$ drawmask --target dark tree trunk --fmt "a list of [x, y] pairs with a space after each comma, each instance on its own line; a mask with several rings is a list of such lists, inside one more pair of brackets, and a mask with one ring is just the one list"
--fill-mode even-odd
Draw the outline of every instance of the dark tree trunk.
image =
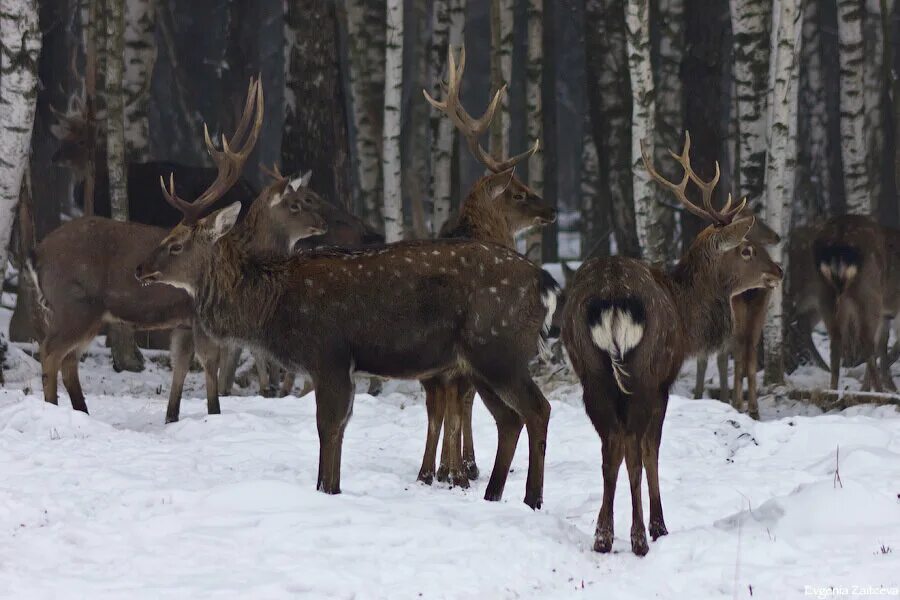
[[[543, 124], [544, 198], [546, 204], [554, 207], [558, 206], [558, 152], [559, 148], [557, 104], [557, 54], [556, 50], [557, 6], [554, 0], [544, 2], [543, 25], [543, 72], [541, 96]], [[558, 221], [543, 228], [542, 262], [556, 262], [558, 258]]]
[[351, 199], [349, 144], [339, 56], [338, 26], [334, 4], [317, 0], [288, 1], [285, 16], [288, 49], [286, 71], [287, 98], [282, 152], [283, 171], [289, 173], [312, 169], [312, 188], [333, 202], [348, 205]]

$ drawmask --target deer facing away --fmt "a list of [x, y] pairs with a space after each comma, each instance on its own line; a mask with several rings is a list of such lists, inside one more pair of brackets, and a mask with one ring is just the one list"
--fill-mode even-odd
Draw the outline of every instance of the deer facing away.
[[[578, 270], [568, 292], [563, 321], [562, 337], [573, 366], [583, 386], [585, 410], [602, 440], [604, 493], [595, 535], [594, 550], [609, 553], [613, 542], [613, 502], [618, 472], [623, 458], [628, 471], [632, 503], [631, 543], [634, 554], [643, 555], [648, 551], [641, 498], [642, 472], [646, 469], [650, 501], [650, 535], [654, 539], [667, 534], [660, 495], [658, 469], [660, 441], [670, 387], [687, 356], [716, 350], [730, 334], [730, 299], [748, 289], [774, 287], [782, 278], [782, 269], [745, 239], [754, 224], [754, 218], [735, 218], [746, 202], [732, 207], [731, 198], [720, 211], [712, 207], [711, 199], [719, 174], [707, 183], [698, 177], [690, 167], [690, 137], [686, 133], [683, 153], [675, 156], [686, 171], [679, 185], [660, 177], [644, 153], [644, 163], [652, 178], [674, 193], [684, 208], [712, 223], [697, 236], [681, 260], [670, 271], [663, 271], [636, 260], [622, 257], [598, 258], [586, 261]], [[687, 184], [692, 181], [702, 191], [703, 207], [693, 204], [686, 197]]]
[[[537, 142], [530, 150], [501, 161], [493, 157], [480, 145], [479, 138], [489, 129], [506, 87], [498, 90], [484, 115], [475, 120], [463, 107], [459, 98], [460, 87], [465, 68], [465, 48], [461, 48], [458, 68], [452, 48], [448, 48], [448, 73], [447, 98], [441, 103], [422, 90], [430, 104], [448, 116], [466, 140], [471, 152], [490, 172], [477, 180], [463, 202], [456, 218], [445, 224], [439, 234], [441, 238], [461, 238], [495, 243], [515, 250], [515, 235], [532, 226], [552, 223], [556, 218], [556, 210], [546, 205], [541, 197], [514, 175], [513, 168], [538, 150]], [[466, 487], [469, 479], [476, 479], [479, 473], [475, 458], [472, 431], [472, 413], [475, 389], [465, 377], [450, 378], [439, 377], [424, 380], [428, 425], [425, 449], [418, 479], [429, 484], [434, 479], [437, 443], [443, 424], [444, 432], [440, 466], [436, 473], [438, 480]], [[451, 469], [450, 465], [461, 465], [461, 469]]]
[[158, 282], [186, 289], [192, 297], [199, 325], [217, 340], [240, 342], [267, 353], [284, 368], [307, 371], [315, 384], [320, 449], [317, 488], [332, 495], [340, 492], [340, 464], [344, 432], [351, 414], [354, 391], [351, 374], [355, 370], [393, 378], [421, 379], [465, 375], [472, 379], [498, 424], [498, 448], [494, 468], [484, 496], [492, 501], [501, 498], [521, 428], [526, 426], [529, 443], [529, 464], [525, 502], [534, 509], [541, 506], [547, 427], [551, 407], [529, 374], [528, 362], [535, 354], [558, 287], [540, 269], [509, 249], [484, 243], [452, 240], [401, 243], [354, 251], [333, 249], [311, 250], [289, 258], [255, 256], [247, 251], [247, 240], [232, 233], [238, 210], [228, 207], [201, 219], [190, 211], [191, 205], [170, 192], [169, 201], [182, 207], [185, 218], [138, 267], [135, 274], [146, 284]]
[[[133, 276], [135, 266], [165, 238], [166, 230], [136, 223], [115, 221], [100, 217], [84, 217], [65, 224], [46, 237], [35, 250], [30, 260], [30, 270], [40, 297], [39, 322], [42, 375], [45, 400], [57, 404], [57, 371], [62, 370], [64, 384], [75, 409], [88, 412], [78, 376], [78, 356], [106, 321], [124, 321], [142, 329], [174, 329], [172, 339], [173, 378], [166, 421], [177, 421], [183, 384], [195, 346], [206, 373], [208, 412], [215, 415], [220, 411], [216, 381], [220, 347], [195, 327], [192, 333], [193, 307], [189, 295], [182, 290], [169, 287], [142, 288]], [[255, 251], [287, 253], [297, 238], [321, 232], [324, 226], [311, 204], [295, 205], [284, 200], [278, 186], [270, 186], [249, 210], [238, 228], [251, 232]], [[195, 207], [207, 211], [236, 180], [257, 136], [262, 120], [262, 90], [252, 83], [243, 117], [227, 151], [217, 151], [207, 137], [209, 149], [219, 167], [219, 174]]]

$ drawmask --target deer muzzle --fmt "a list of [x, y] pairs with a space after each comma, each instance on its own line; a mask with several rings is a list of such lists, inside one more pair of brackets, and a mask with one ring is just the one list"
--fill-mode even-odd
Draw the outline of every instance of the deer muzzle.
[[140, 282], [142, 286], [147, 286], [154, 282], [158, 281], [160, 273], [158, 270], [149, 271], [143, 264], [139, 264], [135, 270], [135, 278]]

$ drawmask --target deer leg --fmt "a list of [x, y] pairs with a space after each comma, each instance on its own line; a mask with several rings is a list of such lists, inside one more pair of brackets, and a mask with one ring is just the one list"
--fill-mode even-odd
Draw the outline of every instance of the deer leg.
[[718, 399], [723, 402], [728, 402], [729, 395], [728, 382], [728, 374], [729, 350], [724, 349], [717, 353], [717, 364], [720, 386]]
[[221, 414], [218, 392], [218, 374], [221, 350], [221, 347], [198, 328], [194, 326], [194, 339], [196, 351], [205, 372], [208, 414]]
[[430, 379], [422, 382], [426, 394], [425, 398], [428, 420], [426, 443], [421, 466], [417, 479], [427, 484], [433, 484], [437, 446], [445, 411], [445, 400], [443, 383], [436, 379]]
[[183, 393], [184, 382], [190, 367], [190, 363], [194, 353], [193, 335], [191, 330], [184, 328], [176, 328], [171, 332], [170, 347], [170, 359], [173, 370], [172, 382], [169, 397], [165, 422], [169, 423], [178, 422], [180, 413], [180, 404]]
[[632, 550], [635, 555], [644, 556], [649, 550], [647, 542], [643, 514], [641, 492], [642, 471], [641, 440], [635, 434], [626, 436], [624, 444], [626, 468], [629, 476], [632, 505], [632, 517], [631, 540]]
[[454, 452], [459, 453], [458, 449], [454, 450], [446, 422], [449, 417], [449, 412], [451, 409], [448, 405], [451, 401], [449, 397], [451, 393], [455, 393], [455, 390], [451, 391], [447, 386], [449, 384], [443, 384], [444, 393], [443, 400], [443, 411], [442, 422], [444, 425], [439, 466], [436, 472], [436, 479], [440, 482], [447, 482], [449, 478], [449, 466], [453, 460], [453, 456]]
[[234, 384], [236, 370], [239, 364], [241, 353], [241, 348], [230, 344], [223, 346], [221, 362], [218, 377], [218, 389], [221, 395], [230, 395]]
[[260, 395], [264, 397], [268, 397], [272, 396], [272, 386], [268, 360], [264, 357], [257, 353], [253, 352], [254, 363], [259, 381]]
[[878, 341], [878, 350], [880, 367], [881, 383], [888, 390], [896, 392], [897, 389], [893, 381], [890, 371], [890, 364], [888, 358], [888, 350], [890, 333], [891, 329], [890, 324], [890, 318], [886, 317], [883, 321]]
[[705, 379], [708, 363], [708, 356], [704, 354], [697, 355], [696, 364], [696, 377], [694, 391], [694, 398], [702, 398], [705, 388]]
[[352, 412], [354, 389], [348, 366], [343, 371], [335, 369], [326, 374], [315, 375], [316, 401], [316, 416], [320, 447], [317, 489], [327, 494], [340, 494], [340, 473], [342, 442], [345, 429]]
[[664, 412], [658, 416], [654, 415], [647, 431], [641, 440], [642, 462], [647, 475], [650, 505], [650, 515], [649, 530], [651, 537], [655, 542], [659, 537], [669, 535], [664, 520], [658, 474], [658, 463]]
[[469, 487], [469, 482], [462, 465], [461, 444], [461, 419], [462, 405], [456, 380], [447, 382], [445, 390], [444, 435], [443, 443], [447, 453], [448, 460], [445, 464], [448, 470], [447, 480], [451, 487], [458, 486], [465, 489]]
[[608, 432], [602, 438], [602, 470], [604, 486], [602, 505], [598, 517], [593, 548], [596, 552], [607, 553], [611, 551], [614, 539], [614, 526], [613, 507], [618, 475], [624, 454], [621, 435], [616, 432]]
[[830, 358], [831, 380], [831, 389], [838, 390], [842, 349], [842, 342], [835, 328], [829, 332], [830, 336]]
[[[743, 380], [745, 375], [746, 363], [746, 354], [743, 349], [736, 346], [734, 356], [734, 387], [733, 385], [731, 404], [735, 409], [740, 410], [743, 405]], [[748, 371], [747, 373], [748, 378], [752, 378]]]
[[485, 499], [489, 501], [499, 501], [502, 497], [509, 470], [523, 425], [523, 420], [514, 410], [507, 406], [492, 388], [484, 384], [477, 384], [477, 390], [484, 403], [495, 419], [498, 432], [498, 446], [493, 469], [486, 488]]
[[73, 410], [74, 409], [88, 414], [88, 411], [78, 375], [78, 351], [72, 350], [63, 358], [61, 364], [63, 380], [66, 389], [69, 394]]
[[58, 406], [58, 374], [61, 366], [62, 354], [57, 350], [49, 350], [49, 344], [43, 343], [40, 349], [42, 373], [42, 384], [45, 401]]
[[476, 480], [479, 476], [479, 471], [475, 457], [472, 424], [472, 416], [475, 392], [474, 387], [467, 379], [464, 384], [460, 379], [460, 395], [462, 403], [462, 418], [463, 466], [469, 479]]
[[280, 387], [278, 393], [279, 397], [285, 397], [291, 395], [296, 377], [296, 373], [288, 370], [284, 373]]
[[757, 375], [758, 357], [758, 339], [755, 343], [749, 344], [745, 352], [745, 358], [743, 361], [747, 379], [748, 409], [748, 415], [755, 420], [760, 420], [757, 393]]
[[550, 404], [543, 395], [539, 388], [529, 376], [520, 383], [521, 391], [518, 397], [526, 402], [527, 410], [522, 410], [528, 435], [529, 449], [529, 463], [524, 502], [533, 509], [540, 509], [542, 504], [542, 495], [544, 479], [544, 469], [548, 427], [551, 410]]

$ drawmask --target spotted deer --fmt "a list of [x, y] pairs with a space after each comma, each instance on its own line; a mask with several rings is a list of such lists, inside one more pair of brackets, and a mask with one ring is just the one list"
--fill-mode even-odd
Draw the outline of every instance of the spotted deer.
[[[594, 539], [594, 550], [609, 553], [613, 543], [613, 505], [618, 471], [624, 458], [628, 473], [632, 503], [631, 548], [637, 556], [648, 553], [641, 495], [642, 472], [646, 469], [650, 502], [650, 535], [654, 540], [668, 533], [663, 516], [658, 473], [659, 450], [669, 391], [686, 357], [718, 349], [731, 332], [730, 305], [733, 297], [750, 289], [775, 287], [782, 279], [782, 269], [746, 238], [754, 225], [754, 217], [737, 218], [747, 201], [733, 205], [730, 195], [722, 209], [713, 208], [711, 200], [720, 172], [707, 182], [695, 174], [690, 165], [690, 135], [686, 134], [682, 154], [671, 153], [685, 170], [682, 180], [677, 185], [657, 173], [647, 153], [643, 153], [644, 166], [653, 179], [672, 192], [684, 208], [711, 224], [696, 237], [677, 265], [666, 271], [634, 259], [622, 257], [596, 258], [581, 264], [570, 287], [563, 317], [562, 337], [573, 366], [583, 386], [585, 410], [602, 440], [603, 499]], [[691, 202], [685, 192], [690, 181], [701, 191], [702, 206]]]
[[[724, 400], [729, 397], [728, 374], [728, 358], [730, 353], [734, 358], [734, 385], [732, 389], [731, 403], [736, 408], [743, 407], [743, 380], [747, 378], [747, 390], [748, 414], [753, 418], [759, 419], [755, 374], [758, 368], [758, 351], [770, 295], [770, 290], [763, 288], [754, 288], [737, 295], [731, 300], [732, 316], [732, 334], [725, 342], [724, 347], [717, 352], [717, 362], [720, 386], [719, 399]], [[756, 252], [767, 254], [766, 247], [780, 242], [780, 236], [757, 217], [747, 239], [754, 244]], [[703, 392], [708, 355], [700, 353], [697, 358], [695, 397], [701, 397]], [[748, 206], [736, 218], [752, 217], [754, 213]]]
[[[857, 215], [843, 215], [829, 220], [819, 229], [812, 246], [813, 255], [818, 273], [818, 309], [828, 331], [830, 346], [831, 388], [837, 389], [840, 378], [840, 367], [865, 363], [867, 367], [862, 389], [881, 391], [886, 387], [893, 387], [885, 352], [890, 330], [886, 323], [895, 317], [900, 304], [900, 232], [880, 225], [869, 217]], [[881, 368], [877, 365], [881, 354]]]
[[[57, 373], [62, 370], [63, 381], [74, 409], [88, 412], [78, 375], [78, 356], [106, 322], [124, 321], [141, 330], [174, 328], [171, 343], [173, 378], [165, 422], [177, 421], [184, 380], [195, 349], [206, 374], [207, 407], [209, 414], [218, 414], [220, 410], [216, 378], [220, 347], [195, 326], [191, 297], [183, 289], [161, 286], [143, 289], [134, 277], [134, 270], [138, 263], [166, 237], [167, 230], [131, 222], [120, 222], [100, 217], [83, 217], [67, 223], [52, 232], [34, 250], [29, 261], [29, 268], [39, 299], [40, 350], [44, 396], [46, 401], [57, 404]], [[249, 209], [238, 228], [255, 243], [251, 251], [287, 254], [297, 239], [321, 232], [325, 225], [310, 202], [301, 206], [284, 201], [284, 185], [270, 185]], [[258, 82], [251, 82], [242, 118], [230, 142], [223, 141], [223, 151], [217, 150], [207, 134], [207, 147], [218, 168], [218, 175], [195, 205], [196, 211], [208, 210], [236, 181], [255, 143], [262, 123], [263, 95]], [[235, 202], [229, 206], [240, 213], [241, 203]]]
[[[426, 100], [438, 110], [448, 116], [464, 137], [471, 152], [489, 172], [475, 182], [462, 204], [456, 217], [446, 223], [439, 233], [441, 238], [457, 238], [491, 242], [515, 250], [515, 236], [531, 226], [542, 226], [556, 221], [556, 210], [548, 206], [535, 191], [515, 176], [513, 170], [517, 164], [534, 154], [539, 148], [537, 141], [528, 151], [502, 160], [496, 159], [481, 146], [479, 138], [488, 131], [505, 92], [505, 86], [496, 92], [485, 113], [478, 119], [473, 118], [461, 104], [459, 97], [461, 83], [465, 68], [465, 48], [461, 48], [458, 66], [451, 47], [448, 51], [448, 79], [446, 99], [442, 102], [436, 100], [423, 90]], [[469, 479], [477, 479], [479, 473], [475, 458], [472, 431], [472, 412], [475, 393], [473, 385], [463, 377], [452, 378], [438, 377], [423, 380], [428, 414], [428, 425], [425, 449], [418, 479], [429, 484], [434, 480], [437, 443], [443, 426], [444, 432], [440, 466], [436, 473], [437, 479], [467, 488]], [[450, 464], [460, 464], [460, 451], [462, 470], [451, 470]]]
[[239, 342], [266, 353], [283, 368], [306, 371], [314, 381], [317, 425], [320, 444], [317, 489], [329, 494], [341, 492], [341, 456], [344, 433], [352, 411], [354, 392], [352, 374], [357, 371], [393, 378], [416, 379], [469, 377], [498, 423], [498, 450], [485, 499], [500, 500], [523, 424], [528, 433], [529, 462], [525, 501], [532, 509], [541, 507], [546, 440], [550, 406], [530, 376], [528, 365], [538, 348], [556, 293], [556, 285], [543, 271], [510, 249], [489, 243], [458, 240], [406, 242], [357, 250], [323, 249], [306, 251], [290, 257], [257, 256], [248, 251], [249, 238], [233, 233], [238, 210], [230, 206], [201, 219], [170, 187], [166, 197], [183, 211], [184, 218], [137, 268], [135, 275], [145, 284], [162, 283], [189, 291], [200, 326], [217, 340]]

